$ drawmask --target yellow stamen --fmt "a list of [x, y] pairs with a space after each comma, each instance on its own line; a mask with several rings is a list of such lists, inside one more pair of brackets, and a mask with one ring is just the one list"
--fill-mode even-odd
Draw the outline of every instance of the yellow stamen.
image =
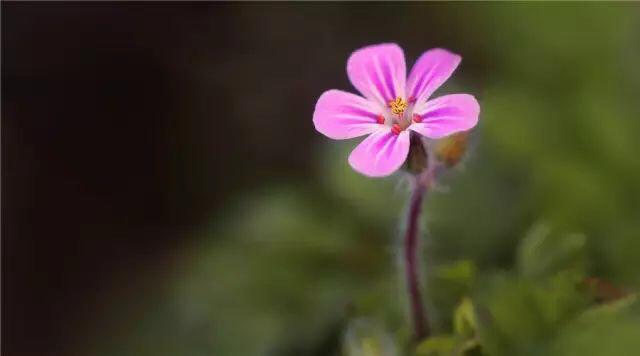
[[408, 104], [405, 100], [400, 97], [397, 97], [396, 99], [389, 102], [388, 104], [391, 110], [391, 112], [397, 115], [402, 116], [408, 105]]

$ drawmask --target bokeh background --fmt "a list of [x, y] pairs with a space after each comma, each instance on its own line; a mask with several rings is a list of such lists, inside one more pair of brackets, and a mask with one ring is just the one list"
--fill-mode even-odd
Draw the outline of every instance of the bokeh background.
[[[406, 304], [397, 267], [398, 226], [407, 192], [401, 177], [373, 180], [354, 173], [347, 165], [347, 153], [359, 141], [331, 142], [314, 131], [311, 118], [316, 98], [326, 89], [352, 90], [345, 73], [346, 60], [354, 48], [392, 40], [404, 47], [409, 65], [426, 49], [442, 46], [463, 55], [463, 64], [440, 92], [467, 92], [476, 95], [483, 110], [465, 162], [447, 177], [428, 198], [425, 219], [425, 278], [430, 316], [437, 334], [451, 334], [453, 311], [462, 297], [471, 297], [477, 310], [482, 351], [489, 355], [635, 355], [640, 346], [640, 307], [625, 299], [613, 307], [607, 300], [633, 293], [640, 285], [640, 7], [635, 3], [103, 3], [2, 2], [2, 352], [7, 355], [328, 355], [359, 353], [357, 335], [363, 330], [401, 355], [407, 335]], [[575, 285], [585, 277], [602, 287], [595, 302]]]

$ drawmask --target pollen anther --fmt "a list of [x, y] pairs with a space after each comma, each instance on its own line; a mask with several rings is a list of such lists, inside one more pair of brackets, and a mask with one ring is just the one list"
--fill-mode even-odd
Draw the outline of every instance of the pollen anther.
[[392, 113], [393, 113], [399, 116], [403, 115], [408, 105], [408, 104], [405, 100], [400, 97], [397, 97], [396, 99], [389, 102], [388, 105], [390, 108]]

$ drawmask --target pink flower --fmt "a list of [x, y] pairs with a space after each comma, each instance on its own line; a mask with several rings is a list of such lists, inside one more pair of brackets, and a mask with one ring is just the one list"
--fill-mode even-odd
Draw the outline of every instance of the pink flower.
[[477, 124], [479, 113], [479, 105], [474, 97], [468, 94], [451, 94], [429, 100], [434, 91], [448, 79], [461, 61], [461, 57], [443, 49], [431, 49], [422, 54], [407, 77], [403, 50], [396, 44], [378, 44], [356, 50], [347, 61], [347, 73], [350, 81], [362, 96], [338, 90], [330, 90], [323, 93], [317, 101], [313, 117], [316, 130], [330, 138], [339, 140], [368, 135], [350, 154], [349, 163], [355, 170], [367, 176], [378, 177], [390, 175], [401, 167], [409, 153], [411, 131], [430, 139], [438, 139], [457, 132], [469, 130]]

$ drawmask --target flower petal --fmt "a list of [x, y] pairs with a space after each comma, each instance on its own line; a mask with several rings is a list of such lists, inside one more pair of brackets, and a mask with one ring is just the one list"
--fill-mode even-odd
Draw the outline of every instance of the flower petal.
[[313, 116], [313, 120], [316, 130], [328, 137], [334, 139], [346, 139], [360, 136], [371, 133], [380, 127], [376, 119], [378, 115], [376, 105], [366, 99], [354, 94], [338, 90], [330, 90], [323, 93], [317, 101]]
[[357, 90], [370, 100], [374, 100], [384, 106], [390, 101], [398, 97], [404, 97], [405, 93], [406, 69], [404, 54], [401, 48], [396, 44], [382, 44], [365, 47], [355, 51], [348, 60], [347, 65], [347, 73], [351, 82]]
[[418, 103], [426, 101], [433, 93], [436, 90], [449, 78], [461, 61], [461, 57], [444, 49], [436, 48], [427, 51], [421, 55], [414, 65], [410, 73], [408, 80], [407, 91], [410, 98], [414, 98]]
[[466, 131], [474, 127], [477, 123], [480, 110], [479, 104], [473, 96], [468, 94], [454, 94], [442, 96], [429, 101], [421, 107], [419, 112], [415, 113], [421, 117], [421, 123], [414, 123], [408, 127], [409, 129], [417, 132], [426, 137], [436, 139], [444, 137], [460, 131]]
[[349, 158], [350, 165], [357, 171], [365, 175], [372, 177], [380, 177], [389, 175], [399, 169], [406, 159], [409, 151], [410, 141], [410, 133], [406, 130], [397, 135], [392, 132], [390, 128], [385, 126], [368, 137], [353, 150]]

